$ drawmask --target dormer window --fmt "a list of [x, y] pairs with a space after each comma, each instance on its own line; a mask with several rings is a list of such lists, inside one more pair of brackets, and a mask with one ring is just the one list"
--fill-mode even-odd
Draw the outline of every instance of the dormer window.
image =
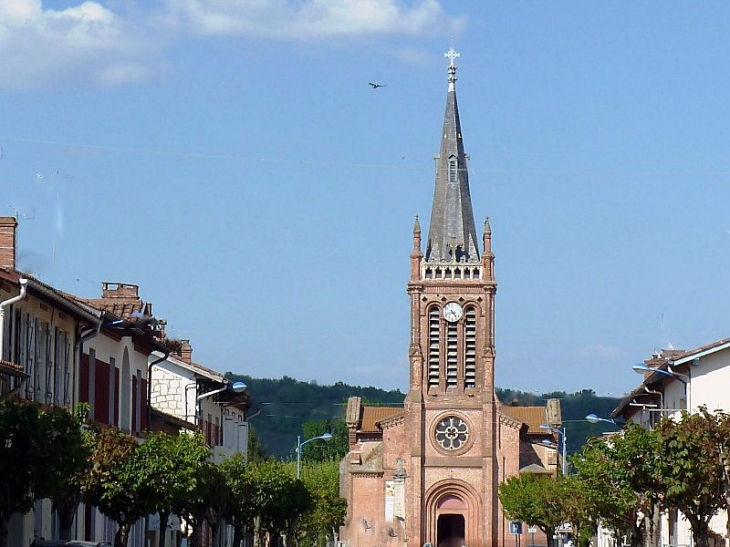
[[458, 179], [458, 163], [456, 157], [449, 157], [448, 170], [448, 177], [449, 183], [456, 183]]

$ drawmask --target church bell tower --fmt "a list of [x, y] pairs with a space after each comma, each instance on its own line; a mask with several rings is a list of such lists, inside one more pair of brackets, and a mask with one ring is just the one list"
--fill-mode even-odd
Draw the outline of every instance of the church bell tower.
[[405, 427], [410, 453], [407, 503], [408, 535], [417, 545], [486, 547], [497, 544], [499, 514], [497, 497], [498, 469], [496, 438], [497, 418], [494, 382], [494, 303], [496, 287], [489, 220], [484, 221], [481, 246], [477, 235], [469, 187], [468, 172], [456, 96], [456, 59], [460, 56], [452, 49], [444, 55], [449, 59], [447, 100], [436, 170], [435, 186], [429, 229], [424, 252], [419, 219], [414, 222], [410, 277], [407, 288], [410, 300], [411, 320], [409, 357], [410, 383], [405, 403]]

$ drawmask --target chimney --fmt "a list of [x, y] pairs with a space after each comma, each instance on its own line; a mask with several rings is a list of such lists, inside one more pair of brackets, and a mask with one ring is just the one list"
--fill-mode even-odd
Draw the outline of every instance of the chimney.
[[181, 346], [178, 352], [178, 355], [181, 360], [187, 363], [192, 363], [192, 351], [193, 349], [191, 345], [189, 340], [181, 340]]
[[15, 270], [16, 264], [16, 236], [18, 223], [15, 217], [0, 217], [0, 268], [4, 268], [10, 270]]
[[139, 286], [138, 285], [122, 283], [104, 282], [102, 285], [102, 298], [120, 298], [139, 299], [138, 290]]

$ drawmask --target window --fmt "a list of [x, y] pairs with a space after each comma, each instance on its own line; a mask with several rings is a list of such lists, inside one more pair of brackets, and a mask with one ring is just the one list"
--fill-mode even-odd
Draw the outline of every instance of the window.
[[455, 184], [458, 179], [458, 163], [456, 157], [449, 157], [448, 168], [448, 177], [449, 183]]
[[429, 311], [429, 337], [428, 360], [428, 387], [438, 387], [439, 383], [440, 369], [440, 312], [438, 307], [434, 306]]
[[457, 329], [458, 323], [447, 323], [446, 363], [446, 389], [456, 389], [458, 380], [458, 334]]
[[465, 320], [464, 343], [465, 349], [464, 362], [465, 388], [476, 388], [476, 311], [474, 307], [467, 307], [465, 314]]
[[469, 429], [467, 424], [461, 418], [454, 416], [448, 416], [437, 423], [434, 432], [434, 437], [436, 441], [443, 449], [451, 451], [463, 448], [466, 444], [469, 438]]

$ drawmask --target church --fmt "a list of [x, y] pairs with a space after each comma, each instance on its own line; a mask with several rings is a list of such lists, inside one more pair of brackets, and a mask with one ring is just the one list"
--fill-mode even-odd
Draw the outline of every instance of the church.
[[559, 402], [551, 399], [545, 407], [521, 407], [500, 403], [495, 394], [495, 281], [490, 220], [484, 222], [481, 238], [477, 237], [456, 95], [456, 51], [448, 51], [448, 89], [428, 235], [424, 247], [418, 217], [415, 222], [407, 291], [410, 307], [410, 385], [402, 407], [365, 406], [357, 396], [349, 399], [346, 411], [350, 450], [340, 465], [341, 494], [348, 500], [348, 513], [340, 534], [340, 543], [349, 547], [488, 547], [548, 544], [544, 535], [537, 530], [506, 521], [498, 499], [498, 484], [518, 473], [557, 473], [558, 451], [551, 431], [543, 426], [557, 427], [561, 422]]

